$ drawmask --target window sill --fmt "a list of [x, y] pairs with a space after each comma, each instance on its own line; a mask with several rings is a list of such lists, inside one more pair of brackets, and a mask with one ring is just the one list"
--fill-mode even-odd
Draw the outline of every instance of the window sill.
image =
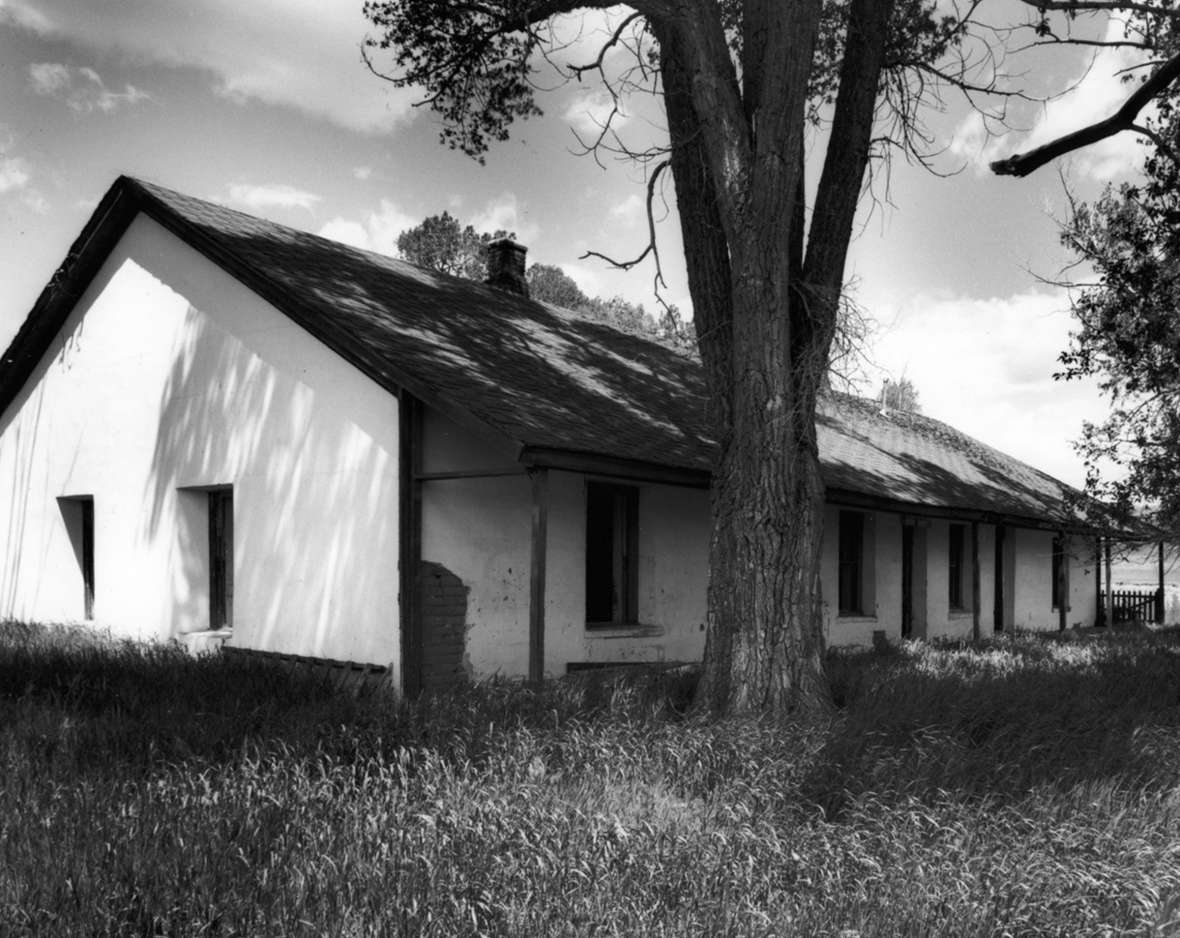
[[868, 614], [853, 612], [838, 612], [837, 619], [844, 622], [876, 622], [878, 617], [874, 614]]
[[585, 628], [586, 637], [594, 639], [613, 639], [663, 636], [665, 632], [664, 627], [655, 625], [631, 624], [618, 623], [594, 624], [586, 623]]
[[973, 618], [974, 614], [972, 610], [957, 608], [948, 610], [948, 618], [952, 620], [960, 619]]
[[228, 629], [206, 630], [179, 634], [175, 637], [190, 653], [197, 654], [213, 651], [226, 645], [233, 636], [233, 630]]

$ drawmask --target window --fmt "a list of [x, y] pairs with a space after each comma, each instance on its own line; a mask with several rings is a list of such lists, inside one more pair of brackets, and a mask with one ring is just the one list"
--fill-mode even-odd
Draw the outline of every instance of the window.
[[586, 621], [589, 627], [602, 627], [638, 623], [638, 489], [634, 487], [588, 482], [587, 488], [586, 555]]
[[94, 505], [92, 496], [78, 496], [59, 499], [59, 506], [77, 563], [80, 576], [83, 617], [87, 620], [94, 619], [95, 575], [94, 542]]
[[865, 517], [863, 513], [851, 511], [840, 511], [838, 529], [838, 612], [845, 615], [861, 615], [865, 613], [864, 567]]
[[1051, 596], [1052, 608], [1059, 609], [1062, 603], [1065, 573], [1065, 544], [1063, 535], [1057, 535], [1053, 537], [1052, 548], [1051, 579]]
[[949, 605], [952, 610], [964, 610], [966, 606], [964, 599], [964, 577], [965, 573], [964, 558], [965, 525], [959, 524], [949, 524], [948, 553], [948, 595]]
[[207, 494], [208, 500], [209, 584], [210, 630], [232, 629], [233, 621], [233, 582], [234, 578], [233, 527], [233, 497], [232, 488], [210, 489]]

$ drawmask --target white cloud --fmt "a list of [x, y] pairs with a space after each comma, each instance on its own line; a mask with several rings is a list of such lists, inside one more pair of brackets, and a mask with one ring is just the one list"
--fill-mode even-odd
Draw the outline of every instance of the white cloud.
[[618, 112], [612, 115], [612, 111], [615, 107], [615, 102], [605, 90], [595, 89], [575, 95], [563, 113], [563, 117], [586, 143], [590, 143], [603, 131], [609, 119], [612, 130], [619, 131], [627, 123], [629, 116], [620, 103]]
[[123, 105], [132, 105], [151, 98], [148, 94], [127, 83], [123, 92], [108, 90], [97, 71], [87, 67], [73, 67], [59, 63], [34, 63], [29, 66], [30, 86], [35, 93], [60, 99], [70, 108], [80, 113], [90, 113], [96, 111], [108, 113]]
[[0, 157], [0, 194], [22, 189], [29, 183], [31, 176], [26, 161], [17, 157]]
[[527, 247], [536, 241], [541, 230], [536, 223], [527, 220], [528, 209], [521, 204], [513, 192], [505, 192], [491, 200], [468, 221], [477, 232], [493, 233], [499, 229], [515, 233], [517, 240]]
[[359, 47], [371, 28], [357, 3], [324, 4], [318, 0], [205, 0], [199, 4], [181, 0], [124, 0], [118, 3], [104, 3], [98, 16], [90, 4], [67, 0], [0, 0], [0, 20], [51, 38], [64, 39], [84, 48], [105, 52], [114, 50], [136, 61], [202, 69], [211, 74], [213, 91], [238, 102], [257, 101], [293, 108], [362, 132], [386, 132], [407, 115], [417, 92], [399, 90], [371, 75], [362, 62]]
[[619, 221], [637, 222], [645, 219], [644, 210], [645, 212], [644, 199], [636, 193], [632, 193], [625, 199], [611, 207], [608, 214], [613, 219]]
[[15, 138], [4, 125], [0, 123], [0, 194], [19, 191], [26, 188], [31, 181], [32, 175], [28, 162], [24, 158], [12, 155], [11, 150], [15, 143]]
[[1065, 292], [1030, 292], [984, 299], [950, 295], [914, 297], [898, 312], [893, 323], [881, 327], [870, 356], [892, 379], [907, 377], [915, 383], [924, 412], [1075, 485], [1081, 483], [1084, 470], [1070, 443], [1080, 435], [1082, 420], [1101, 418], [1106, 408], [1094, 383], [1053, 381], [1052, 374], [1061, 369], [1056, 358], [1067, 347], [1072, 324]]
[[69, 87], [71, 81], [68, 67], [58, 63], [32, 63], [29, 68], [31, 86], [36, 93], [46, 95], [52, 95], [66, 91]]
[[53, 25], [45, 15], [28, 3], [21, 0], [0, 0], [0, 23], [10, 23], [30, 30], [42, 35], [47, 35], [53, 30]]
[[369, 213], [359, 220], [337, 217], [324, 224], [317, 233], [325, 237], [362, 249], [393, 256], [397, 254], [396, 241], [402, 232], [420, 223], [422, 219], [408, 215], [391, 202], [382, 199], [377, 210]]
[[262, 210], [270, 208], [299, 208], [310, 210], [321, 200], [321, 196], [284, 184], [265, 184], [261, 185], [243, 184], [232, 184], [229, 189], [229, 202], [254, 210]]
[[372, 177], [373, 171], [372, 167], [368, 166], [358, 166], [353, 168], [353, 177], [359, 181], [367, 181]]

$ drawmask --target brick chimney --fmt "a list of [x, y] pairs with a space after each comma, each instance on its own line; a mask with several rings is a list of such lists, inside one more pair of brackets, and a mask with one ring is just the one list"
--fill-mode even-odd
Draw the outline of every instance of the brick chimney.
[[525, 276], [527, 248], [508, 238], [503, 238], [490, 242], [487, 249], [487, 276], [484, 282], [501, 289], [528, 297], [529, 291]]

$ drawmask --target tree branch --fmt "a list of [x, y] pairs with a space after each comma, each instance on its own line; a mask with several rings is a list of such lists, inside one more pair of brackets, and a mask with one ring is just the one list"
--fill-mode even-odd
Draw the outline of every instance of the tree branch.
[[1026, 176], [1041, 166], [1065, 154], [1100, 141], [1123, 131], [1136, 129], [1136, 121], [1141, 110], [1154, 98], [1180, 77], [1180, 52], [1165, 63], [1132, 94], [1116, 113], [1105, 119], [1061, 137], [1033, 150], [990, 163], [990, 168], [998, 175]]
[[630, 261], [618, 261], [600, 252], [591, 250], [586, 251], [579, 259], [586, 259], [590, 257], [596, 257], [619, 269], [629, 270], [641, 262], [651, 253], [656, 263], [656, 275], [657, 299], [659, 299], [658, 288], [666, 285], [663, 276], [657, 243], [654, 216], [652, 206], [655, 196], [655, 190], [659, 177], [670, 165], [670, 160], [664, 160], [656, 166], [648, 180], [646, 202], [646, 211], [649, 235], [649, 242], [642, 252]]
[[601, 73], [606, 55], [614, 47], [619, 44], [626, 29], [634, 22], [641, 19], [643, 15], [637, 12], [633, 12], [624, 19], [613, 32], [610, 38], [601, 47], [595, 60], [585, 65], [569, 65], [568, 70], [579, 82], [586, 71], [597, 71]]
[[1164, 15], [1180, 17], [1180, 10], [1169, 11], [1161, 9], [1153, 3], [1131, 2], [1124, 0], [1021, 0], [1024, 4], [1040, 11], [1083, 12], [1135, 12], [1147, 15]]

